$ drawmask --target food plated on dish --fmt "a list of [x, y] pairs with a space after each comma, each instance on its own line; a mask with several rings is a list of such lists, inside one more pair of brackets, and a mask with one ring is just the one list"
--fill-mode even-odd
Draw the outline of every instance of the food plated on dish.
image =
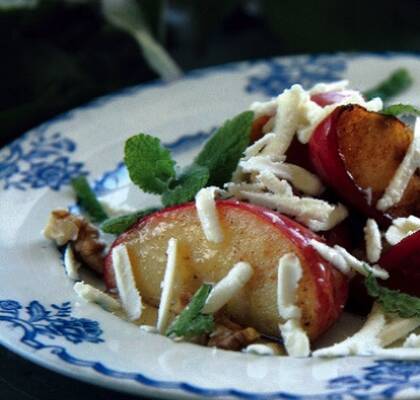
[[[346, 81], [320, 83], [306, 91], [297, 83], [268, 102], [254, 102], [248, 110], [227, 121], [216, 131], [190, 165], [180, 169], [157, 138], [144, 134], [133, 136], [126, 141], [124, 158], [132, 183], [144, 191], [161, 196], [161, 203], [154, 208], [126, 211], [98, 200], [83, 176], [72, 182], [84, 213], [79, 215], [63, 209], [53, 211], [43, 233], [59, 246], [64, 246], [64, 263], [68, 277], [76, 281], [73, 289], [84, 299], [93, 302], [152, 333], [158, 333], [176, 341], [190, 341], [200, 345], [267, 355], [330, 357], [352, 355], [384, 355], [419, 358], [420, 337], [413, 333], [420, 324], [420, 301], [417, 297], [417, 239], [420, 228], [419, 183], [418, 175], [420, 122], [404, 123], [398, 115], [419, 113], [414, 107], [406, 105], [384, 106], [381, 98], [349, 89]], [[338, 321], [345, 307], [366, 315], [366, 321], [360, 331], [341, 342], [324, 348], [317, 348], [317, 340]], [[102, 290], [78, 280], [80, 263], [102, 275], [106, 288]], [[108, 218], [115, 211], [119, 216]]]

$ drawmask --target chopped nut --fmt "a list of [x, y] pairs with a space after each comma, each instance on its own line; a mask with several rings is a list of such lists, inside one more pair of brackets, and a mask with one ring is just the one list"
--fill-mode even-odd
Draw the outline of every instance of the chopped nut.
[[73, 249], [77, 258], [89, 267], [99, 273], [103, 272], [103, 264], [105, 244], [99, 240], [99, 232], [97, 228], [80, 216], [73, 215], [69, 211], [62, 209], [58, 209], [51, 212], [49, 220], [44, 230], [44, 234], [46, 238], [53, 240], [60, 246], [69, 242], [73, 242]]
[[213, 332], [210, 336], [208, 343], [210, 347], [214, 346], [220, 348], [228, 350], [238, 351], [246, 347], [260, 338], [260, 334], [252, 327], [243, 328], [239, 325], [224, 318], [223, 324], [218, 324]]

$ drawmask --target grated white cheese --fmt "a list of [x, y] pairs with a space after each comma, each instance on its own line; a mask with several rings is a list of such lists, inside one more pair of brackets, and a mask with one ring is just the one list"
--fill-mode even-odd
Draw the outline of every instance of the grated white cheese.
[[279, 314], [284, 320], [293, 319], [300, 319], [301, 315], [301, 311], [298, 306], [295, 305], [296, 297], [296, 291], [298, 287], [298, 284], [302, 276], [302, 267], [299, 259], [294, 253], [287, 253], [280, 258], [278, 266], [277, 281], [277, 305]]
[[420, 335], [417, 335], [413, 333], [409, 335], [403, 344], [403, 347], [408, 348], [420, 348]]
[[309, 88], [309, 93], [312, 95], [322, 93], [331, 92], [342, 91], [347, 88], [349, 84], [349, 80], [341, 80], [339, 81], [338, 81], [326, 83], [321, 82], [316, 84], [310, 89]]
[[246, 149], [244, 152], [244, 159], [247, 159], [255, 156], [263, 150], [269, 142], [271, 142], [275, 136], [275, 134], [273, 133], [268, 133], [263, 136], [263, 137], [256, 141], [248, 147]]
[[117, 206], [116, 207], [115, 202], [103, 199], [100, 199], [99, 202], [103, 208], [106, 214], [110, 217], [114, 217], [119, 216], [137, 211], [137, 209], [126, 204], [121, 204]]
[[266, 102], [261, 102], [257, 101], [252, 103], [250, 107], [250, 110], [254, 112], [254, 120], [257, 119], [262, 116], [270, 116], [275, 115], [278, 105], [277, 98], [274, 98]]
[[380, 340], [378, 337], [381, 331], [385, 326], [386, 322], [385, 317], [379, 306], [375, 304], [364, 325], [357, 333], [341, 342], [329, 347], [320, 349], [313, 352], [313, 357], [335, 357], [355, 355], [372, 355], [375, 351], [375, 350], [380, 348]]
[[149, 325], [141, 325], [140, 324], [139, 329], [145, 332], [150, 333], [156, 334], [160, 332], [159, 331], [155, 326]]
[[286, 350], [288, 355], [294, 357], [305, 357], [309, 356], [310, 352], [310, 343], [305, 331], [301, 328], [300, 322], [294, 319], [289, 319], [286, 323], [278, 325], [283, 339], [284, 346]]
[[109, 295], [90, 285], [83, 282], [76, 282], [73, 287], [78, 296], [86, 301], [98, 304], [100, 306], [108, 311], [112, 312], [121, 311], [121, 304], [115, 299]]
[[337, 225], [348, 215], [344, 208], [332, 215], [336, 218], [331, 219], [331, 215], [336, 208], [325, 201], [318, 199], [307, 197], [303, 197], [284, 195], [277, 195], [269, 193], [262, 193], [246, 191], [240, 191], [235, 198], [249, 200], [251, 203], [267, 207], [296, 218], [296, 220], [311, 228], [314, 231], [320, 230], [326, 227], [331, 228], [334, 221]]
[[324, 188], [318, 177], [301, 167], [296, 165], [283, 162], [283, 158], [275, 158], [271, 156], [258, 156], [258, 155], [246, 160], [240, 161], [239, 166], [243, 171], [248, 173], [255, 172], [259, 173], [263, 172], [270, 172], [280, 178], [286, 179], [292, 183], [295, 188], [306, 194], [315, 196], [319, 195], [323, 192]]
[[258, 344], [252, 344], [248, 345], [245, 349], [242, 350], [242, 352], [247, 353], [249, 353], [262, 356], [270, 356], [279, 355], [278, 351], [276, 351], [274, 347], [265, 344], [261, 344], [257, 343]]
[[394, 245], [398, 243], [402, 240], [414, 233], [420, 230], [420, 218], [415, 216], [411, 215], [406, 218], [397, 218], [392, 221], [392, 225], [388, 229], [385, 234], [386, 239], [389, 244]]
[[[293, 196], [293, 190], [289, 183], [285, 180], [281, 180], [276, 177], [272, 172], [266, 171], [261, 171], [256, 178], [263, 188], [266, 188], [274, 194], [286, 196]], [[241, 190], [250, 190], [245, 188]]]
[[316, 231], [327, 231], [333, 228], [347, 218], [348, 214], [348, 209], [339, 203], [338, 205], [334, 206], [333, 210], [329, 213], [328, 217], [324, 220], [309, 220], [305, 223], [311, 230]]
[[142, 311], [142, 300], [134, 279], [131, 262], [126, 247], [123, 245], [117, 245], [112, 251], [112, 260], [118, 292], [120, 299], [129, 319], [134, 320], [140, 318]]
[[301, 86], [296, 84], [289, 89], [284, 90], [277, 98], [277, 110], [274, 119], [274, 126], [273, 131], [276, 135], [271, 142], [266, 146], [262, 152], [263, 154], [279, 156], [285, 154], [291, 143], [295, 135], [302, 118], [301, 113], [301, 104], [310, 101], [309, 93], [304, 90]]
[[81, 266], [81, 265], [76, 259], [71, 245], [69, 243], [66, 247], [64, 254], [64, 264], [65, 270], [67, 275], [70, 279], [75, 281], [79, 279], [79, 270]]
[[219, 243], [223, 241], [223, 233], [219, 221], [215, 199], [215, 195], [219, 188], [211, 186], [201, 189], [197, 194], [195, 198], [195, 203], [197, 211], [198, 216], [205, 236], [208, 241], [216, 243]]
[[400, 201], [408, 185], [411, 178], [420, 165], [420, 118], [416, 118], [416, 121], [414, 129], [414, 136], [403, 160], [399, 166], [395, 174], [391, 180], [382, 197], [378, 202], [376, 206], [379, 210], [384, 211], [391, 207]]
[[343, 273], [347, 275], [351, 275], [353, 270], [365, 276], [370, 272], [374, 276], [381, 279], [388, 279], [389, 275], [388, 272], [376, 265], [372, 266], [365, 262], [359, 260], [342, 247], [338, 245], [331, 247], [312, 238], [310, 241], [311, 246], [323, 257]]
[[382, 249], [382, 244], [381, 235], [378, 224], [372, 219], [368, 219], [364, 228], [364, 232], [366, 247], [366, 252], [367, 258], [370, 263], [374, 263], [378, 261], [381, 255]]
[[160, 333], [164, 332], [167, 326], [169, 320], [170, 314], [170, 310], [171, 302], [173, 295], [175, 279], [177, 258], [177, 240], [171, 237], [168, 242], [167, 253], [167, 260], [165, 272], [163, 280], [161, 284], [162, 291], [158, 313], [157, 328]]
[[208, 314], [215, 313], [231, 300], [235, 295], [249, 280], [252, 276], [253, 270], [250, 264], [246, 262], [239, 262], [232, 267], [232, 268], [225, 277], [216, 284], [212, 289], [207, 299], [202, 311], [203, 313]]

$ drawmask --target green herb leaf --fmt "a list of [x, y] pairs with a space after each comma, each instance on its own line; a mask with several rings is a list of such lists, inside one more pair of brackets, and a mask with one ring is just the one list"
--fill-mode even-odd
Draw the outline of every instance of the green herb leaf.
[[207, 184], [209, 177], [209, 172], [208, 168], [195, 164], [193, 164], [185, 170], [178, 179], [171, 184], [172, 188], [163, 193], [162, 198], [162, 204], [166, 207], [187, 202], [193, 199], [197, 192]]
[[380, 97], [384, 101], [399, 94], [405, 90], [410, 87], [413, 82], [412, 78], [409, 72], [405, 68], [400, 68], [395, 71], [386, 79], [373, 88], [368, 90], [364, 93], [364, 97], [369, 100], [375, 97]]
[[125, 146], [125, 155], [124, 160], [128, 170], [129, 174], [131, 180], [144, 191], [150, 193], [161, 194], [167, 190], [169, 181], [175, 177], [175, 163], [172, 159], [169, 151], [163, 147], [158, 139], [145, 134], [140, 134], [127, 139]]
[[214, 321], [212, 315], [205, 315], [201, 313], [212, 287], [210, 284], [203, 284], [194, 295], [189, 304], [176, 318], [169, 327], [166, 333], [167, 336], [172, 336], [189, 338], [211, 332], [214, 328]]
[[102, 222], [100, 226], [101, 230], [106, 233], [118, 235], [126, 231], [140, 219], [158, 210], [158, 208], [146, 208], [148, 209], [141, 210], [128, 214], [112, 218], [109, 218]]
[[391, 314], [396, 314], [403, 318], [420, 317], [420, 298], [403, 293], [397, 290], [393, 290], [380, 286], [374, 276], [370, 273], [365, 279], [365, 285], [368, 291], [368, 294], [376, 299], [386, 313]]
[[232, 174], [236, 168], [240, 158], [250, 141], [250, 134], [254, 115], [252, 111], [247, 111], [238, 115], [231, 120], [226, 121], [223, 126], [215, 132], [195, 159], [195, 163], [208, 168], [210, 176], [209, 175], [208, 185], [221, 186], [225, 183], [231, 180]]
[[381, 111], [382, 114], [395, 116], [402, 115], [409, 115], [420, 116], [420, 109], [415, 107], [415, 106], [408, 104], [402, 104], [401, 103], [397, 104], [391, 105], [385, 108]]
[[85, 176], [79, 176], [71, 181], [71, 184], [76, 194], [81, 206], [89, 215], [93, 222], [100, 222], [106, 219], [107, 215], [102, 206], [97, 199], [95, 194], [91, 188]]

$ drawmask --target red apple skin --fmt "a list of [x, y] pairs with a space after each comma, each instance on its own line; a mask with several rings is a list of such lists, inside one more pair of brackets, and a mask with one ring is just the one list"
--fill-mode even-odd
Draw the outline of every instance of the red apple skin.
[[382, 256], [378, 262], [380, 266], [388, 271], [390, 275], [389, 279], [383, 282], [388, 288], [397, 289], [415, 296], [420, 297], [420, 231], [418, 231], [405, 238], [398, 243], [389, 248]]
[[[311, 239], [322, 241], [324, 240], [311, 231], [285, 216], [266, 208], [237, 201], [227, 200], [218, 200], [217, 205], [219, 212], [223, 212], [223, 208], [234, 208], [239, 209], [246, 213], [250, 213], [259, 218], [262, 224], [269, 224], [275, 227], [297, 247], [305, 258], [310, 269], [316, 292], [315, 296], [317, 321], [316, 337], [330, 327], [341, 314], [347, 299], [348, 291], [348, 279], [317, 253], [309, 243]], [[196, 206], [193, 202], [173, 207], [152, 214], [139, 221], [128, 231], [119, 236], [112, 245], [110, 251], [105, 260], [104, 277], [107, 288], [111, 290], [115, 288], [115, 282], [112, 264], [112, 248], [118, 245], [129, 241], [153, 219], [163, 219], [170, 213], [181, 213]]]
[[365, 215], [375, 219], [379, 223], [386, 226], [390, 223], [390, 217], [377, 210], [374, 205], [369, 205], [366, 198], [366, 194], [361, 188], [357, 186], [352, 177], [347, 171], [341, 154], [339, 150], [336, 126], [336, 123], [342, 112], [347, 108], [344, 106], [336, 109], [317, 126], [309, 142], [309, 155], [316, 172], [327, 186], [331, 187], [345, 202], [351, 205]]

